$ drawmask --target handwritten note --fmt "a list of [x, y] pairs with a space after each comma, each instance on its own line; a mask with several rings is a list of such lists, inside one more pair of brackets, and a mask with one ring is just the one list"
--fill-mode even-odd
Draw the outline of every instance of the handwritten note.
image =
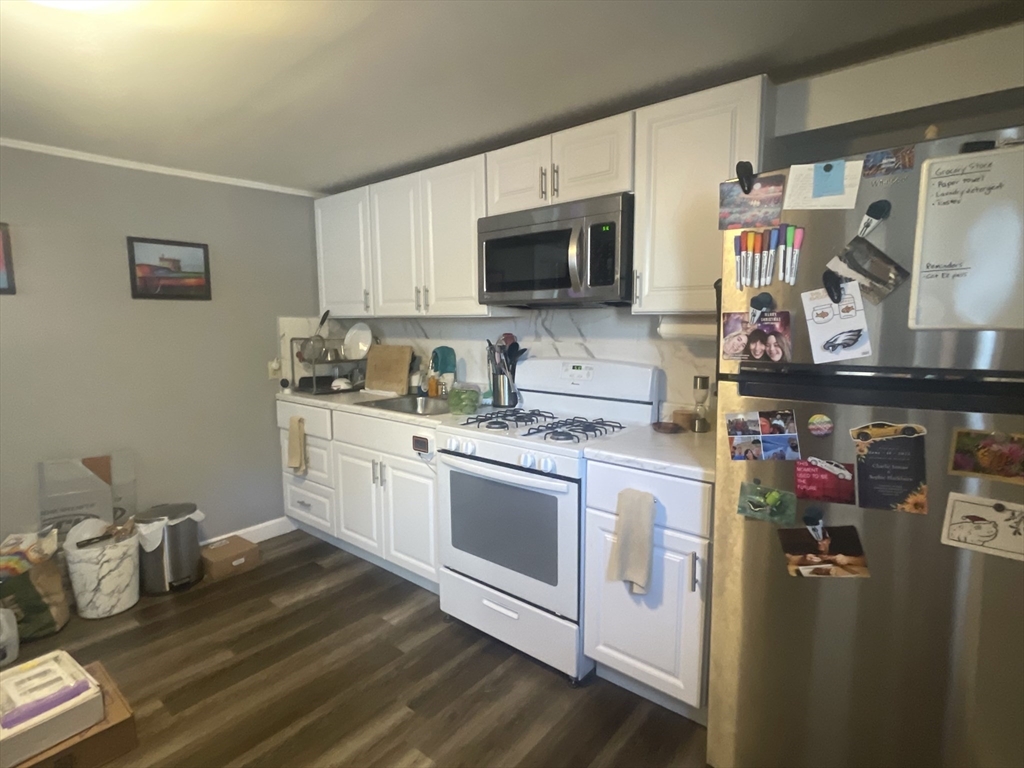
[[1024, 145], [1010, 148], [927, 160], [922, 164], [909, 319], [911, 329], [1024, 329]]

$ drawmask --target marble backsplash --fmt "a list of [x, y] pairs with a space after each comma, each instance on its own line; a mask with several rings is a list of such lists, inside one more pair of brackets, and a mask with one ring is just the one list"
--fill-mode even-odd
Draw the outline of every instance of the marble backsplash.
[[[366, 322], [382, 343], [411, 345], [417, 356], [427, 359], [435, 346], [452, 346], [458, 359], [457, 379], [484, 384], [487, 378], [485, 339], [493, 340], [506, 332], [512, 332], [532, 356], [612, 360], [650, 364], [663, 369], [666, 381], [663, 411], [667, 418], [673, 408], [693, 406], [692, 385], [694, 375], [714, 376], [716, 344], [713, 337], [665, 340], [657, 334], [658, 317], [633, 315], [628, 307], [616, 308], [572, 309], [524, 311], [521, 315], [506, 318], [424, 319], [371, 319]], [[290, 373], [288, 338], [310, 334], [319, 320], [315, 318], [279, 318], [278, 326], [285, 377]], [[328, 336], [341, 339], [354, 321], [330, 319], [328, 323]]]

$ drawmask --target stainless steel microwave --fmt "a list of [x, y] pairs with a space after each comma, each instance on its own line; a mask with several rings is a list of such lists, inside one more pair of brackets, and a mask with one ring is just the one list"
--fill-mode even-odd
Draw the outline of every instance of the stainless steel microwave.
[[624, 193], [482, 218], [478, 222], [479, 301], [484, 304], [524, 307], [547, 306], [576, 306], [631, 303], [632, 285], [633, 195]]

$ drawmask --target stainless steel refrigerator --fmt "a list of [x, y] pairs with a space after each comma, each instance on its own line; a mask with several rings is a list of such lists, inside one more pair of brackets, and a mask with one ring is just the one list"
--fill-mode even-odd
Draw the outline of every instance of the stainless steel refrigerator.
[[[989, 474], [951, 474], [952, 442], [960, 430], [970, 437], [1024, 435], [1024, 333], [1013, 330], [909, 330], [910, 279], [875, 304], [865, 300], [862, 308], [871, 354], [837, 363], [814, 364], [801, 293], [821, 288], [827, 263], [859, 233], [868, 205], [888, 199], [892, 212], [865, 238], [908, 272], [913, 264], [921, 162], [1023, 137], [1021, 128], [916, 144], [911, 161], [905, 152], [867, 158], [873, 176], [862, 176], [854, 210], [783, 210], [782, 221], [806, 229], [795, 286], [775, 278], [765, 287], [736, 287], [735, 231], [723, 231], [722, 319], [749, 312], [752, 297], [770, 292], [777, 311], [790, 311], [790, 340], [783, 360], [737, 360], [736, 344], [726, 351], [720, 337], [708, 741], [708, 762], [713, 766], [1024, 766], [1024, 562], [942, 543], [944, 516], [950, 492], [1019, 504], [1024, 502], [1024, 486]], [[858, 501], [837, 503], [816, 497], [797, 499], [789, 528], [807, 530], [803, 516], [821, 511], [825, 529], [856, 527], [869, 578], [793, 576], [775, 522], [754, 518], [797, 487], [796, 452], [843, 479], [843, 467], [851, 469]], [[896, 510], [872, 496], [869, 508], [859, 503], [880, 489], [861, 485], [857, 451], [885, 443], [857, 441], [894, 428], [894, 438], [915, 441], [912, 459], [926, 478], [927, 514]], [[728, 432], [771, 433], [791, 410], [798, 447], [782, 445], [775, 459], [740, 454]], [[765, 488], [780, 492], [766, 500]], [[754, 414], [741, 423], [736, 414]]]

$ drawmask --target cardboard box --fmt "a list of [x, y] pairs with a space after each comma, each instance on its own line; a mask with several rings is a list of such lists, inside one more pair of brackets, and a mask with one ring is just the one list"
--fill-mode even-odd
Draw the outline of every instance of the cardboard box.
[[202, 557], [205, 575], [213, 581], [251, 570], [260, 564], [260, 551], [258, 545], [236, 535], [232, 535], [202, 547]]
[[17, 768], [95, 768], [127, 753], [136, 747], [138, 743], [134, 713], [102, 665], [98, 661], [84, 668], [95, 678], [101, 687], [104, 706], [104, 718], [91, 727], [20, 764]]
[[60, 702], [20, 723], [4, 725], [0, 721], [0, 768], [9, 768], [93, 726], [104, 718], [104, 707], [102, 693], [98, 682], [65, 651], [56, 651], [3, 671], [0, 675], [0, 693], [7, 705], [34, 706], [51, 695], [58, 696], [70, 686], [81, 685], [86, 689], [69, 699]]

